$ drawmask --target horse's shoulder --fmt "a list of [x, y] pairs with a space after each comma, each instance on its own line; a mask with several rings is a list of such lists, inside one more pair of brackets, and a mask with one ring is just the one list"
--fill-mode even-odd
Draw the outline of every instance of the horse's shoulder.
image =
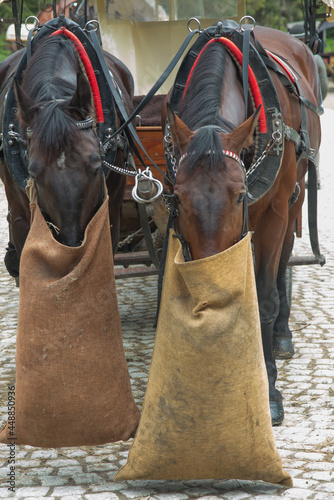
[[113, 74], [117, 82], [120, 86], [124, 93], [124, 89], [132, 101], [134, 94], [134, 82], [133, 77], [130, 71], [125, 64], [121, 61], [115, 56], [103, 50], [103, 54], [106, 62], [109, 69]]

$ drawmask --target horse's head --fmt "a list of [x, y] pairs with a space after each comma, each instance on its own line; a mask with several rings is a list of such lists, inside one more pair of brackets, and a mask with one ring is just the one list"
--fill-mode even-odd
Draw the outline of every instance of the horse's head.
[[34, 98], [25, 89], [24, 79], [21, 86], [15, 80], [15, 89], [18, 106], [18, 114], [23, 129], [27, 130], [28, 171], [35, 183], [39, 205], [46, 219], [56, 229], [58, 241], [69, 246], [78, 246], [82, 242], [86, 226], [103, 201], [104, 195], [104, 181], [101, 167], [100, 146], [93, 127], [93, 120], [88, 117], [91, 112], [91, 91], [87, 79], [79, 73], [74, 73], [76, 82], [73, 89], [73, 72], [65, 81], [58, 78], [58, 86], [67, 86], [67, 91], [63, 90], [61, 99], [55, 89], [54, 94], [46, 99]]
[[178, 146], [182, 155], [180, 160], [175, 182], [174, 191], [178, 204], [178, 228], [189, 249], [193, 259], [203, 258], [223, 251], [239, 241], [242, 233], [244, 213], [244, 204], [246, 202], [245, 170], [239, 156], [243, 148], [249, 146], [252, 142], [254, 129], [258, 119], [259, 110], [233, 131], [228, 133], [217, 126], [209, 126], [201, 127], [192, 132], [183, 121], [168, 106], [167, 115], [174, 144]]

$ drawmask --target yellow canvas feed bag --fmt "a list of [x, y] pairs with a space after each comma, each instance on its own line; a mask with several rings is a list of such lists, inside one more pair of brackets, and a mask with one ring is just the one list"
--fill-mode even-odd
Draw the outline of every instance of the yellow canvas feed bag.
[[189, 262], [184, 261], [181, 245], [171, 232], [170, 237], [159, 319], [141, 420], [125, 466], [116, 475], [115, 480], [150, 479], [154, 480], [231, 479], [261, 480], [292, 487], [291, 477], [283, 470], [281, 458], [275, 444], [270, 415], [267, 377], [263, 354], [250, 239], [250, 234], [228, 250], [208, 258]]

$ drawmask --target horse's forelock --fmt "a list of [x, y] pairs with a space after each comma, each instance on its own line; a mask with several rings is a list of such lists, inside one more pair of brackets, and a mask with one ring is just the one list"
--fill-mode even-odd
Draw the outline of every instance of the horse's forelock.
[[190, 172], [194, 169], [199, 162], [205, 159], [206, 168], [215, 171], [225, 166], [225, 159], [223, 151], [223, 143], [220, 135], [218, 129], [209, 127], [210, 128], [201, 128], [197, 130], [187, 147], [185, 153], [187, 153], [186, 160], [184, 163], [184, 168]]
[[60, 150], [65, 149], [71, 144], [75, 144], [79, 137], [79, 130], [74, 119], [69, 115], [55, 102], [43, 107], [36, 115], [33, 126], [33, 131], [34, 139], [44, 151], [49, 160], [55, 159], [58, 155]]
[[[60, 36], [55, 36], [41, 41], [34, 52], [25, 72], [22, 82], [22, 87], [35, 102], [35, 116], [32, 125], [34, 139], [44, 151], [48, 160], [53, 160], [52, 156], [57, 157], [59, 150], [66, 148], [70, 143], [75, 143], [78, 137], [78, 129], [69, 107], [70, 100], [75, 91], [75, 86], [69, 81], [56, 74], [56, 60], [66, 57], [73, 68], [73, 73], [77, 74], [80, 69], [75, 49], [70, 41]], [[75, 110], [77, 116], [82, 120], [79, 110]]]
[[[38, 93], [41, 85], [52, 84], [54, 79], [58, 78], [55, 74], [58, 60], [66, 57], [70, 62], [76, 73], [80, 71], [80, 68], [77, 54], [72, 42], [66, 39], [61, 35], [42, 39], [35, 49], [23, 75], [22, 85], [33, 100], [38, 99]], [[62, 81], [66, 84], [65, 80], [58, 79], [57, 86], [60, 85], [58, 92], [62, 92]]]

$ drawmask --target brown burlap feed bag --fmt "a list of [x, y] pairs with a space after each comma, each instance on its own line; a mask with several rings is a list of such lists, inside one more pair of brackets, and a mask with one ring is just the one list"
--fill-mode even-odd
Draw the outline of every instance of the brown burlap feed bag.
[[[106, 200], [87, 227], [84, 241], [80, 247], [67, 247], [57, 242], [53, 237], [37, 205], [31, 204], [32, 224], [21, 258], [20, 277], [20, 296], [16, 354], [16, 385], [15, 418], [16, 444], [25, 444], [41, 447], [54, 447], [94, 445], [128, 439], [138, 426], [139, 414], [132, 395], [121, 335], [121, 326], [116, 294], [109, 223], [108, 200]], [[0, 434], [0, 442], [8, 443], [9, 430], [6, 426]]]
[[280, 456], [276, 448], [270, 417], [267, 377], [263, 354], [250, 240], [250, 235], [223, 253], [197, 261], [184, 262], [180, 241], [171, 234], [169, 238], [169, 246], [158, 326], [141, 420], [125, 466], [116, 475], [116, 480], [150, 479], [188, 480], [195, 479], [237, 479], [260, 480], [292, 486], [291, 476], [283, 470]]

